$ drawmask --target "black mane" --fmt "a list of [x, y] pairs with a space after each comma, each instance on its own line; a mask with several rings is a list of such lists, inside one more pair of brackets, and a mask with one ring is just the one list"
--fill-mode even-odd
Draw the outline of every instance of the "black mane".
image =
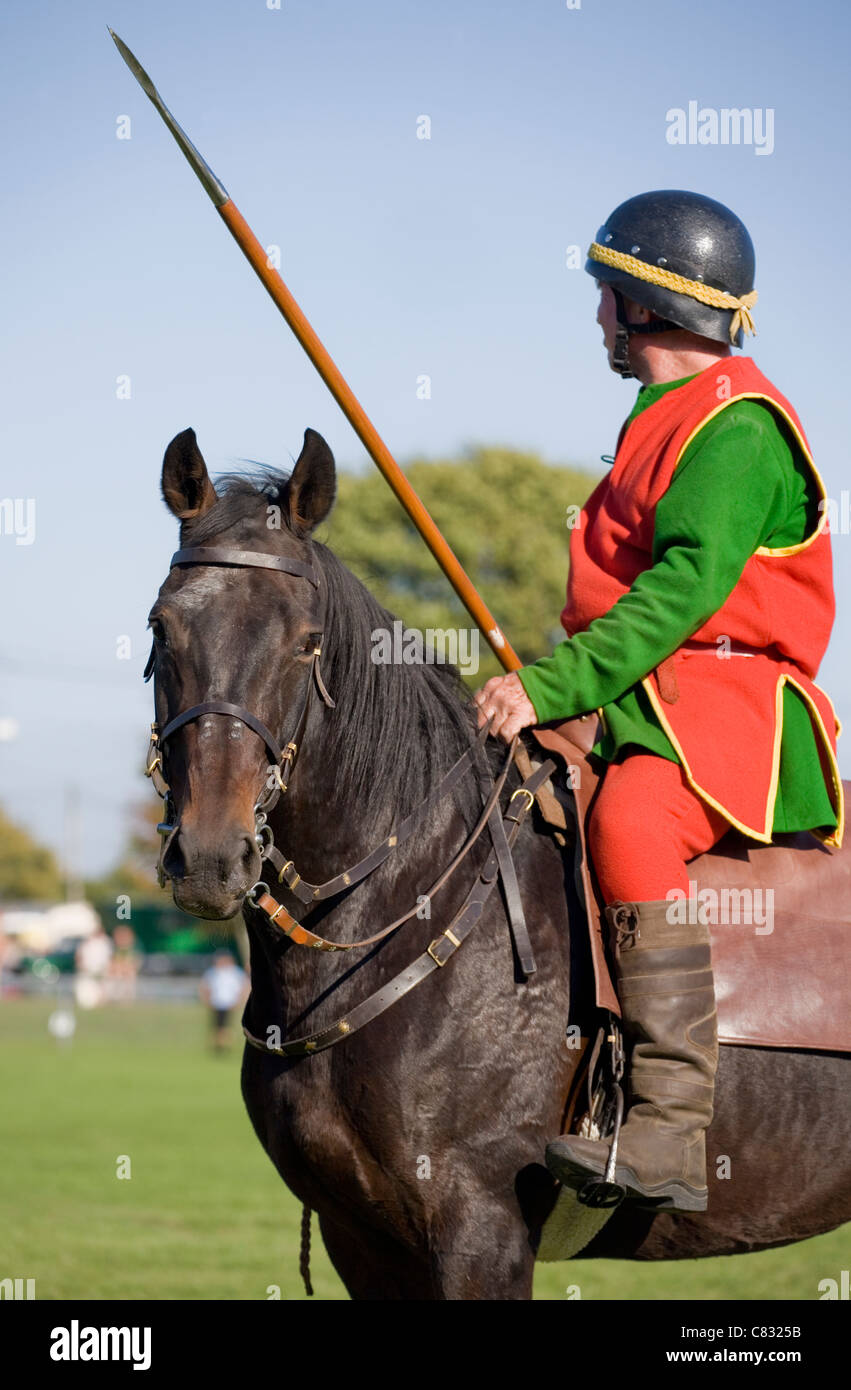
[[[323, 754], [336, 768], [338, 790], [349, 803], [375, 809], [376, 815], [389, 806], [402, 816], [430, 792], [475, 735], [475, 712], [470, 695], [454, 666], [447, 664], [375, 664], [371, 658], [374, 629], [393, 629], [394, 615], [385, 609], [328, 547], [312, 539], [305, 543], [327, 582], [327, 611], [322, 660], [323, 679], [337, 705], [323, 732]], [[266, 530], [266, 506], [280, 506], [282, 528], [287, 526], [286, 490], [289, 476], [263, 465], [253, 474], [228, 474], [216, 480], [217, 502], [203, 517], [183, 525], [181, 545], [200, 545], [236, 528], [240, 545], [251, 540], [257, 549], [264, 548], [259, 526]], [[462, 778], [455, 802], [469, 825], [481, 810], [482, 800], [474, 775]], [[503, 762], [505, 747], [490, 739], [488, 754], [492, 768]]]

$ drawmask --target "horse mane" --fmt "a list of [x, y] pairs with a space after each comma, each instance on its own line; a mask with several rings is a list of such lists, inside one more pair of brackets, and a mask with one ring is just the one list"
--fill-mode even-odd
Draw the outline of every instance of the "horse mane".
[[[347, 802], [363, 807], [367, 821], [390, 805], [402, 816], [426, 796], [475, 736], [476, 724], [473, 702], [454, 664], [404, 664], [372, 662], [373, 633], [377, 628], [392, 631], [395, 618], [327, 546], [312, 538], [305, 542], [327, 583], [327, 609], [322, 659], [322, 676], [337, 706], [323, 733], [323, 755], [335, 769], [337, 790]], [[239, 545], [260, 548], [267, 531], [267, 506], [279, 506], [282, 526], [289, 529], [285, 491], [290, 477], [264, 464], [251, 473], [228, 473], [216, 479], [217, 503], [199, 519], [183, 524], [181, 545], [201, 545], [232, 530]], [[482, 800], [475, 777], [467, 776], [458, 783], [453, 796], [466, 823], [471, 824], [481, 810]], [[488, 756], [492, 770], [504, 761], [505, 747], [489, 739]]]

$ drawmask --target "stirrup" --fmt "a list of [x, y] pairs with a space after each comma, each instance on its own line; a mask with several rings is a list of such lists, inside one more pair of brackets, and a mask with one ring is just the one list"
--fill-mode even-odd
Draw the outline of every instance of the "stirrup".
[[604, 1034], [609, 1046], [608, 1067], [611, 1073], [607, 1083], [605, 1064], [601, 1064], [599, 1077], [595, 1087], [593, 1083], [594, 1058], [589, 1068], [588, 1079], [589, 1109], [586, 1118], [590, 1127], [596, 1128], [601, 1139], [611, 1137], [611, 1146], [603, 1177], [592, 1176], [576, 1191], [577, 1201], [592, 1209], [616, 1208], [627, 1197], [627, 1188], [615, 1180], [618, 1142], [623, 1118], [624, 1098], [621, 1082], [624, 1074], [625, 1062], [622, 1033], [617, 1019], [610, 1013], [608, 1031], [600, 1028], [593, 1052], [599, 1054]]

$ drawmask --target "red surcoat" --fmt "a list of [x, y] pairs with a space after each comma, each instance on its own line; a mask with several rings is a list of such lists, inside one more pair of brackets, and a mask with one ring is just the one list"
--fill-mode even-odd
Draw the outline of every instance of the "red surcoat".
[[[756, 550], [724, 605], [642, 683], [695, 791], [750, 837], [770, 842], [779, 773], [783, 684], [789, 681], [798, 689], [811, 714], [826, 784], [838, 818], [837, 830], [824, 838], [828, 844], [841, 844], [843, 827], [842, 786], [836, 760], [837, 720], [830, 700], [814, 681], [829, 640], [835, 609], [827, 506], [822, 505], [818, 521], [800, 544]], [[717, 362], [640, 413], [625, 430], [612, 469], [591, 495], [571, 536], [567, 603], [560, 619], [569, 637], [583, 630], [628, 591], [639, 574], [653, 564], [654, 507], [669, 486], [681, 456], [706, 422], [737, 399], [767, 401], [791, 429], [810, 467], [822, 502], [827, 498], [799, 420], [790, 403], [747, 357], [733, 357]]]

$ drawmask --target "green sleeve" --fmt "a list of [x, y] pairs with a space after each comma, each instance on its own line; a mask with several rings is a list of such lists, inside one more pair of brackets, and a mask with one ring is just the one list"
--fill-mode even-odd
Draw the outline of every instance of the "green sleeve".
[[767, 540], [788, 515], [791, 503], [789, 477], [771, 444], [771, 431], [778, 429], [771, 414], [760, 408], [743, 410], [736, 403], [723, 411], [701, 431], [656, 507], [652, 563], [608, 612], [593, 621], [586, 630], [559, 644], [553, 654], [521, 668], [517, 673], [540, 722], [568, 718], [610, 704], [654, 669], [721, 608], [735, 586], [749, 557]]

